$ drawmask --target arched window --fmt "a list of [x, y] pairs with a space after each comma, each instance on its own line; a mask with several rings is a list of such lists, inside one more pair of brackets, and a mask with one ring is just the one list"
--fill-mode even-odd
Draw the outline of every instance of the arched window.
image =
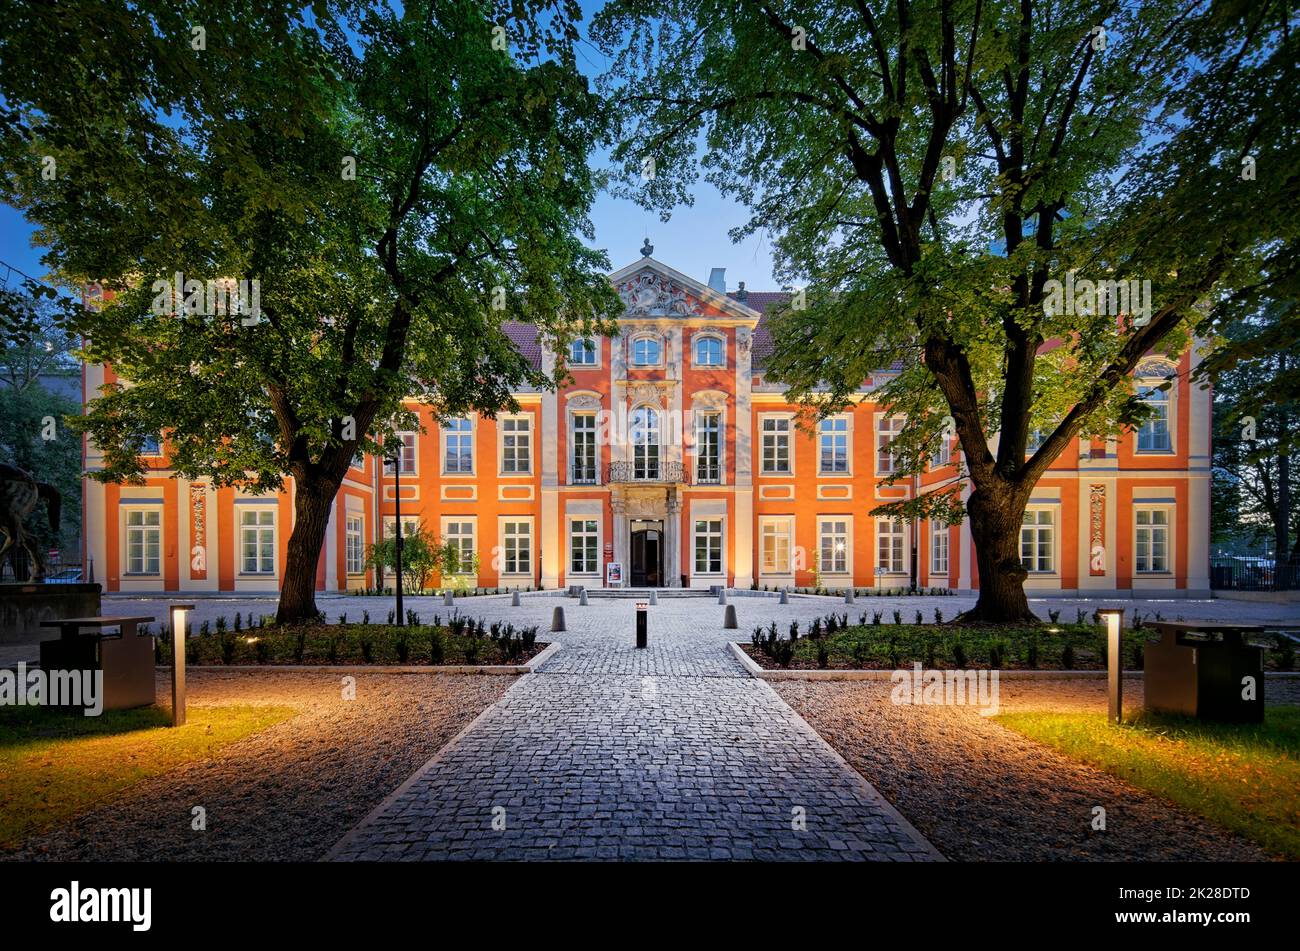
[[696, 337], [694, 342], [695, 352], [695, 365], [700, 366], [721, 366], [725, 365], [724, 352], [724, 344], [721, 338], [711, 335], [701, 335]]
[[659, 476], [660, 434], [660, 426], [658, 412], [648, 407], [641, 407], [633, 411], [630, 421], [630, 432], [633, 448], [634, 479], [658, 480]]
[[637, 366], [659, 366], [662, 361], [662, 344], [659, 338], [654, 336], [639, 336], [632, 341], [632, 365]]
[[595, 341], [591, 338], [578, 338], [571, 342], [570, 347], [569, 364], [575, 366], [595, 366], [597, 361], [597, 351]]

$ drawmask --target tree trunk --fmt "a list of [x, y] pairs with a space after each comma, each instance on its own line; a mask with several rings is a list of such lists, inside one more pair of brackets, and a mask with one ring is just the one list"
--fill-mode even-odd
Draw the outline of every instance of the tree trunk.
[[323, 479], [307, 477], [296, 479], [295, 510], [295, 524], [288, 541], [284, 571], [276, 622], [281, 624], [318, 620], [323, 616], [316, 606], [315, 597], [317, 569], [331, 510], [338, 486]]
[[977, 487], [966, 502], [978, 569], [979, 594], [976, 606], [958, 617], [959, 622], [1005, 623], [1009, 624], [1038, 623], [1039, 619], [1029, 608], [1023, 585], [1027, 572], [1020, 559], [1020, 536], [1026, 498], [1009, 484], [991, 487]]

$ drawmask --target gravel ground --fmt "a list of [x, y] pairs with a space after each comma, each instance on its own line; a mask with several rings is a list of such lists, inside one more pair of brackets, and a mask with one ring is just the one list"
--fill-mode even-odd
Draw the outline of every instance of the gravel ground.
[[[358, 674], [355, 701], [342, 701], [340, 675], [275, 672], [267, 674], [190, 671], [190, 706], [219, 704], [290, 705], [302, 711], [289, 720], [226, 747], [213, 759], [195, 762], [134, 785], [107, 803], [25, 842], [16, 852], [0, 853], [0, 859], [27, 859], [151, 861], [316, 860], [388, 794], [509, 688], [514, 677], [417, 674]], [[206, 809], [207, 832], [191, 830], [191, 811], [196, 805]], [[160, 702], [170, 694], [165, 673], [157, 683]]]
[[[776, 682], [772, 686], [948, 858], [958, 861], [1234, 861], [1270, 859], [1259, 847], [1101, 771], [1066, 757], [1000, 726], [966, 706], [903, 706], [890, 703], [890, 682], [791, 682]], [[1105, 681], [1001, 681], [1000, 709], [1105, 710]], [[1269, 680], [1269, 701], [1294, 703], [1300, 700], [1300, 681]], [[1130, 710], [1141, 706], [1141, 682], [1126, 683], [1125, 702]], [[1106, 808], [1107, 831], [1091, 831], [1094, 805]]]

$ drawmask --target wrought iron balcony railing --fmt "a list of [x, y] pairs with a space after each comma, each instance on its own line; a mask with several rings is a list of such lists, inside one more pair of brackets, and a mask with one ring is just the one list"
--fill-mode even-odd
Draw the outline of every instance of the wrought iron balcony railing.
[[681, 483], [685, 481], [685, 472], [682, 463], [659, 460], [637, 462], [618, 462], [609, 464], [607, 472], [607, 481], [612, 484], [623, 483]]

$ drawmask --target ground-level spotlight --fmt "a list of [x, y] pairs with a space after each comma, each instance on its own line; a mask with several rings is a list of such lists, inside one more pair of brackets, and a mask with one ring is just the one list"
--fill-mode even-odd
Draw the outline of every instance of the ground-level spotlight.
[[1123, 609], [1101, 609], [1096, 613], [1105, 620], [1107, 631], [1108, 710], [1108, 721], [1118, 724], [1122, 722], [1122, 678], [1123, 672], [1122, 643], [1122, 625]]
[[169, 607], [173, 648], [172, 679], [172, 727], [184, 725], [186, 721], [186, 673], [185, 669], [186, 651], [186, 623], [187, 613], [195, 608], [195, 604], [173, 604]]

